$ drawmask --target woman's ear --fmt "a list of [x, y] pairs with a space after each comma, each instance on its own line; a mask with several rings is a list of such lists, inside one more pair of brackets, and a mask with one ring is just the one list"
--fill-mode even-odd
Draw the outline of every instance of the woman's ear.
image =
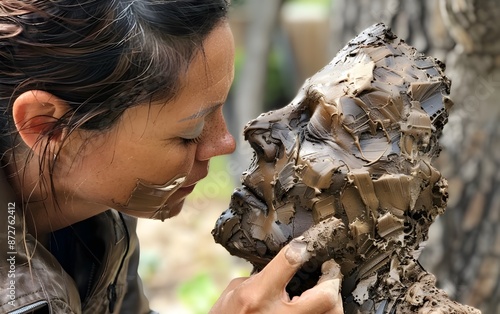
[[47, 144], [50, 145], [49, 149], [54, 152], [63, 138], [63, 130], [56, 131], [54, 128], [58, 120], [70, 109], [66, 102], [50, 93], [39, 90], [31, 90], [23, 93], [13, 102], [13, 117], [18, 133], [26, 145], [37, 155], [41, 155], [45, 152]]

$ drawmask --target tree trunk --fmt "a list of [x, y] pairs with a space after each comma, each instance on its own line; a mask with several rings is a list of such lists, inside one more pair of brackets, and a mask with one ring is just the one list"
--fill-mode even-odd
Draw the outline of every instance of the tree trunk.
[[432, 55], [443, 61], [447, 51], [451, 49], [453, 44], [441, 19], [438, 2], [434, 0], [411, 1], [397, 0], [334, 0], [332, 7], [332, 38], [336, 38], [332, 42], [332, 56], [362, 30], [375, 23], [382, 22], [391, 28], [394, 33], [421, 52]]
[[[252, 0], [245, 3], [248, 19], [248, 23], [246, 28], [244, 49], [245, 53], [243, 65], [238, 78], [238, 82], [235, 82], [235, 91], [229, 115], [228, 124], [235, 137], [238, 144], [244, 143], [241, 131], [247, 121], [254, 118], [264, 111], [263, 102], [264, 104], [266, 78], [267, 74], [267, 65], [268, 57], [272, 42], [272, 38], [278, 19], [283, 0]], [[231, 173], [239, 182], [239, 177], [244, 168], [240, 160], [249, 160], [253, 154], [246, 145], [238, 145], [238, 150], [233, 155], [233, 164], [231, 167]]]
[[[500, 313], [500, 175], [496, 174], [500, 166], [500, 108], [497, 103], [500, 95], [500, 6], [496, 0], [444, 0], [439, 1], [363, 0], [335, 0], [332, 28], [336, 44], [332, 49], [337, 50], [360, 30], [374, 22], [382, 21], [391, 26], [396, 34], [421, 50], [447, 63], [447, 74], [453, 81], [451, 93], [455, 104], [441, 142], [444, 149], [436, 165], [450, 181], [450, 199], [446, 213], [434, 227], [428, 247], [423, 254], [423, 263], [438, 279], [439, 284], [456, 300], [479, 308], [485, 313]], [[450, 49], [454, 46], [451, 36], [458, 45], [454, 49]]]
[[500, 165], [500, 108], [498, 102], [500, 98], [500, 43], [498, 39], [500, 35], [500, 7], [496, 0], [445, 0], [441, 2], [443, 15], [451, 34], [457, 43], [457, 47], [450, 53], [447, 62], [448, 74], [452, 80], [452, 98], [456, 104], [441, 141], [445, 148], [437, 166], [449, 180], [450, 190], [450, 199], [448, 209], [442, 219], [442, 235], [438, 243], [433, 245], [440, 245], [443, 253], [430, 270], [435, 273], [441, 285], [458, 301], [480, 308], [485, 313], [500, 313], [500, 176], [498, 172]]

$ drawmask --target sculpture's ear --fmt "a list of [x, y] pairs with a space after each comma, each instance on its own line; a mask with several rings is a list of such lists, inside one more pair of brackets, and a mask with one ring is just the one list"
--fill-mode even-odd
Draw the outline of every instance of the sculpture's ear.
[[251, 146], [255, 153], [255, 157], [259, 159], [263, 159], [267, 162], [273, 162], [277, 155], [276, 143], [279, 139], [274, 138], [272, 132], [275, 123], [280, 123], [277, 121], [270, 121], [266, 115], [261, 114], [260, 116], [255, 119], [251, 121], [245, 126], [244, 135], [245, 139]]
[[295, 142], [294, 128], [290, 122], [290, 116], [294, 114], [291, 105], [286, 106], [286, 107], [260, 115], [259, 117], [249, 122], [246, 126], [244, 132], [245, 140], [247, 140], [255, 152], [257, 158], [265, 160], [267, 162], [274, 162], [277, 158], [281, 158], [285, 152], [283, 148], [287, 148], [289, 145], [293, 146]]
[[307, 127], [309, 135], [321, 141], [328, 140], [328, 141], [332, 140], [332, 134], [338, 131], [340, 123], [340, 111], [337, 103], [331, 100], [327, 100], [325, 95], [318, 91], [310, 90], [307, 94], [303, 101], [304, 104], [307, 108], [308, 113], [310, 116]]
[[57, 149], [64, 136], [62, 129], [58, 130], [54, 128], [59, 120], [70, 109], [66, 102], [50, 93], [39, 90], [31, 90], [23, 93], [17, 97], [13, 104], [13, 117], [18, 133], [25, 144], [37, 155], [43, 155], [48, 149], [53, 152]]

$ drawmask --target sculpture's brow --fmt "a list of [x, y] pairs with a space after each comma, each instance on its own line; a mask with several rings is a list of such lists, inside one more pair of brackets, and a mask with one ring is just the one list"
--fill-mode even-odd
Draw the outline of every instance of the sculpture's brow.
[[218, 103], [208, 108], [205, 108], [192, 115], [182, 119], [177, 122], [182, 122], [188, 120], [196, 119], [207, 115], [215, 111], [224, 104], [222, 103]]

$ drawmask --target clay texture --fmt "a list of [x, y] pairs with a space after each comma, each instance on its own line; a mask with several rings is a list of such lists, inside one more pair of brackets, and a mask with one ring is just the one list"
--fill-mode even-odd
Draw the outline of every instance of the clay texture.
[[349, 42], [328, 65], [306, 81], [294, 100], [284, 108], [263, 114], [248, 123], [244, 130], [245, 137], [255, 151], [255, 157], [242, 179], [243, 186], [234, 192], [229, 209], [221, 215], [213, 232], [214, 238], [232, 254], [247, 259], [259, 270], [292, 238], [298, 237], [307, 242], [313, 257], [288, 285], [288, 293], [296, 295], [315, 284], [323, 262], [333, 258], [340, 266], [344, 280], [342, 290], [345, 313], [478, 313], [475, 309], [451, 301], [444, 292], [435, 287], [435, 278], [421, 267], [417, 261], [421, 246], [427, 238], [429, 226], [445, 210], [447, 198], [447, 182], [431, 162], [439, 153], [438, 139], [446, 122], [452, 102], [448, 98], [450, 82], [443, 73], [444, 65], [435, 59], [424, 56], [395, 36], [382, 24], [375, 24]]

